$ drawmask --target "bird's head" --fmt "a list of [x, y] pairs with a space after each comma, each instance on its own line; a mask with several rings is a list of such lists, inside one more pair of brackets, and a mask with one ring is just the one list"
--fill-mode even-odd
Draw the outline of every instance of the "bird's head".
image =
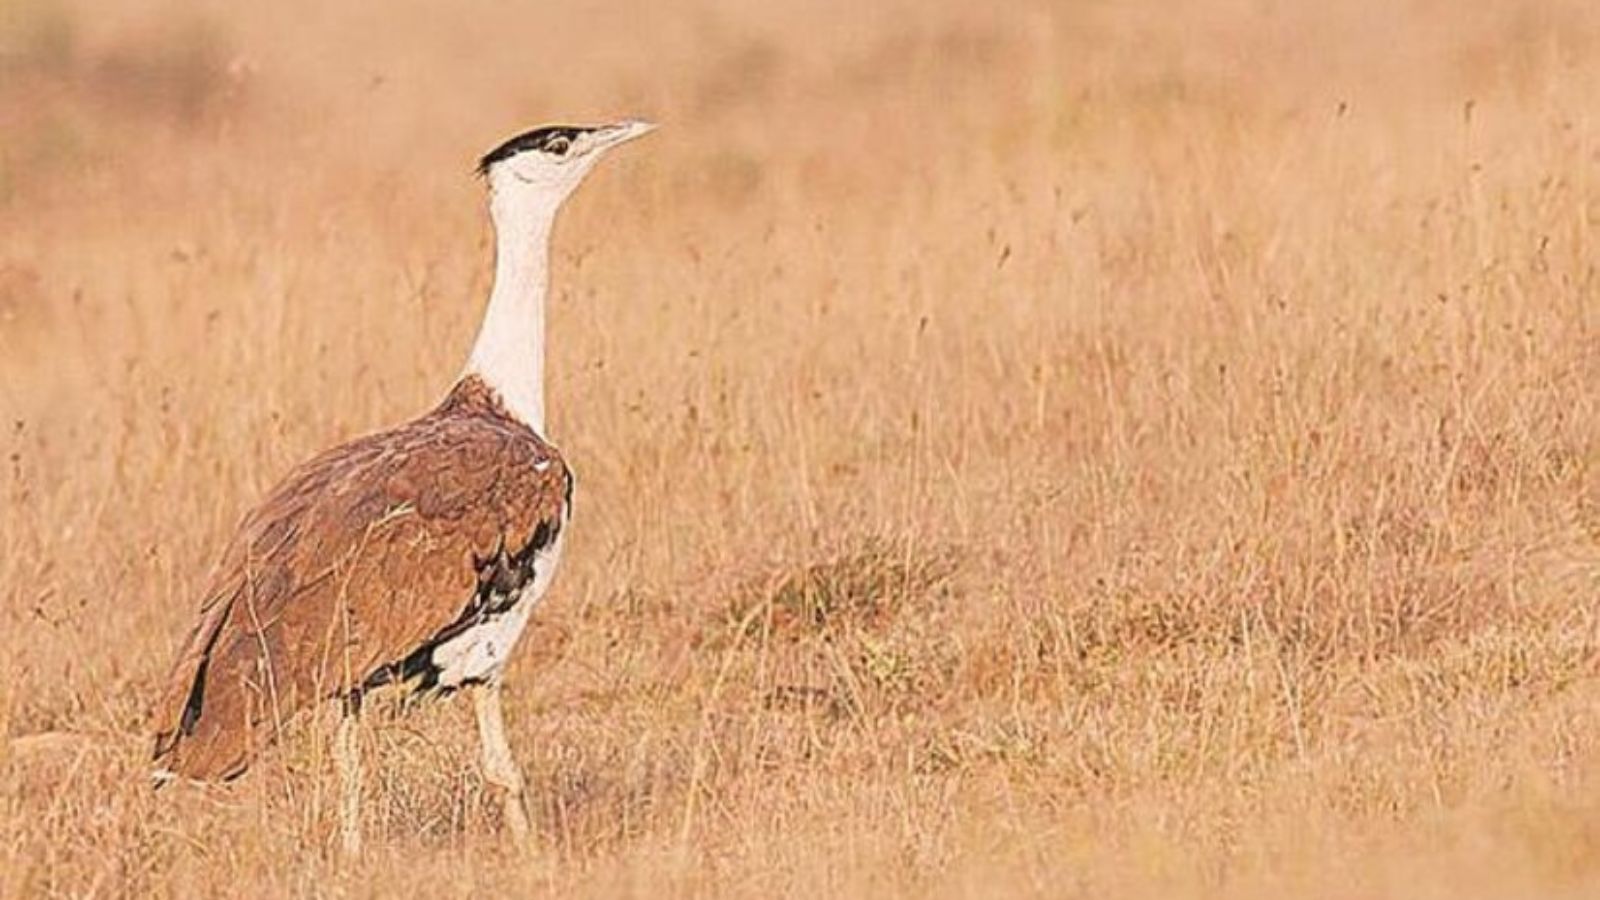
[[553, 209], [571, 193], [607, 151], [653, 130], [656, 126], [647, 122], [632, 120], [612, 124], [593, 126], [547, 126], [534, 129], [509, 139], [482, 157], [477, 170], [487, 181], [496, 198], [523, 200]]

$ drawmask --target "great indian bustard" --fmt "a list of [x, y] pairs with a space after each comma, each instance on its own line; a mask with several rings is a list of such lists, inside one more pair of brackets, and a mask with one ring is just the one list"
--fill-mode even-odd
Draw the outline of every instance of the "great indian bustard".
[[503, 792], [506, 827], [521, 841], [530, 832], [522, 778], [506, 738], [499, 689], [504, 664], [556, 569], [571, 511], [573, 479], [564, 459], [544, 437], [544, 313], [550, 235], [558, 208], [607, 150], [652, 130], [646, 122], [626, 122], [596, 127], [543, 127], [512, 138], [483, 157], [478, 170], [488, 183], [496, 243], [496, 271], [487, 310], [466, 368], [440, 406], [420, 418], [326, 451], [292, 471], [243, 521], [213, 572], [198, 617], [178, 656], [156, 715], [155, 756], [157, 784], [170, 779], [227, 780], [240, 774], [293, 714], [319, 701], [338, 700], [344, 709], [333, 751], [342, 783], [341, 834], [346, 851], [360, 849], [360, 768], [354, 720], [363, 691], [391, 682], [425, 692], [473, 691], [485, 779]]

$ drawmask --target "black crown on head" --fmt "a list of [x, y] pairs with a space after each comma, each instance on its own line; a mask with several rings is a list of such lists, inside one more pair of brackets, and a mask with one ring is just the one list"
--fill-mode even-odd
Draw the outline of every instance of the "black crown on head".
[[539, 127], [513, 137], [491, 150], [480, 159], [476, 169], [478, 175], [485, 176], [492, 166], [506, 159], [527, 151], [543, 150], [558, 139], [570, 145], [579, 135], [595, 130], [587, 127], [558, 125]]

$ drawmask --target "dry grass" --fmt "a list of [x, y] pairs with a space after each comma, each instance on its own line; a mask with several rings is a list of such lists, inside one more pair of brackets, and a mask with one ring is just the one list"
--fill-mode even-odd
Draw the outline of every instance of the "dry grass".
[[[363, 13], [343, 4], [96, 4], [0, 2], [0, 674], [0, 896], [494, 896], [540, 891], [581, 894], [1584, 897], [1600, 892], [1600, 129], [1600, 18], [1589, 1], [1017, 4], [999, 12], [964, 3], [475, 4], [451, 13], [411, 0]], [[300, 456], [424, 408], [456, 373], [485, 296], [489, 247], [471, 156], [526, 122], [639, 113], [668, 126], [598, 171], [561, 226], [552, 323], [553, 430], [583, 479], [569, 562], [510, 681], [513, 735], [536, 791], [543, 852], [530, 860], [503, 851], [459, 703], [373, 719], [366, 743], [378, 776], [366, 804], [380, 846], [353, 866], [333, 855], [324, 730], [312, 723], [230, 790], [149, 793], [142, 780], [148, 709], [210, 559], [243, 509]]]

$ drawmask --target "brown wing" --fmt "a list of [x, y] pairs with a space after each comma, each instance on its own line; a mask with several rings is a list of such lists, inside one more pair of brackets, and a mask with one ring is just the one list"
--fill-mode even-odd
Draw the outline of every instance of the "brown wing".
[[295, 470], [245, 519], [214, 572], [199, 617], [175, 663], [169, 686], [157, 711], [155, 757], [158, 767], [195, 779], [225, 779], [237, 775], [295, 712], [318, 700], [347, 693], [411, 653], [459, 619], [474, 599], [479, 583], [510, 555], [523, 555], [533, 540], [548, 540], [561, 527], [569, 483], [567, 470], [554, 449], [502, 411], [493, 393], [474, 378], [463, 381], [439, 409], [411, 423], [330, 450]]

